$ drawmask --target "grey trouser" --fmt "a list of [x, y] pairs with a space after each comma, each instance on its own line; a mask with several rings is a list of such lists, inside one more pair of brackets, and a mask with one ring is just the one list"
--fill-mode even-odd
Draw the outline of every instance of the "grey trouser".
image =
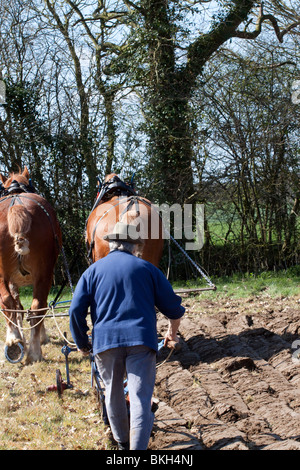
[[[146, 346], [142, 346], [123, 347], [110, 349], [100, 353], [95, 356], [96, 364], [105, 386], [105, 400], [108, 417], [113, 436], [116, 441], [122, 443], [130, 442], [130, 450], [146, 450], [147, 448], [154, 420], [154, 415], [151, 410], [151, 400], [155, 383], [156, 367], [156, 355], [155, 351]], [[130, 403], [130, 428], [129, 426], [128, 413], [124, 393], [124, 386], [123, 382], [125, 373], [127, 373], [128, 388]]]

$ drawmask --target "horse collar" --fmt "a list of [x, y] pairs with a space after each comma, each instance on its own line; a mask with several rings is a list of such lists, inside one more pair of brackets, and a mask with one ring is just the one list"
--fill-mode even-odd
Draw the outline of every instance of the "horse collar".
[[4, 187], [1, 183], [0, 186], [0, 197], [3, 197], [11, 195], [23, 193], [23, 192], [28, 193], [35, 193], [35, 190], [32, 184], [31, 180], [29, 180], [29, 184], [27, 185], [20, 183], [15, 180], [13, 180], [11, 184], [8, 188], [4, 188]]
[[116, 176], [115, 175], [112, 179], [102, 184], [99, 189], [100, 189], [97, 200], [98, 202], [102, 201], [106, 201], [110, 199], [115, 196], [126, 196], [128, 197], [136, 194], [132, 184], [126, 183]]

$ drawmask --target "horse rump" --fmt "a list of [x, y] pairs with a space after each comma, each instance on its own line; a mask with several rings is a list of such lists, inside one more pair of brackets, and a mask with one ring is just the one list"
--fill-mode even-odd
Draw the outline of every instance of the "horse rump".
[[7, 219], [9, 232], [11, 236], [14, 240], [14, 247], [16, 252], [20, 255], [25, 255], [30, 252], [29, 241], [27, 235], [31, 228], [31, 224], [32, 220], [30, 212], [22, 205], [14, 205], [9, 208]]

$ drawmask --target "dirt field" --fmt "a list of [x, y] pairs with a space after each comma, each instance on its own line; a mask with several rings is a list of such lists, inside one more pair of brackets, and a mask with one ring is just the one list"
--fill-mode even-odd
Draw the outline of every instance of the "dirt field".
[[[264, 295], [250, 300], [223, 298], [215, 301], [192, 296], [184, 298], [186, 313], [180, 329], [182, 351], [173, 354], [166, 363], [162, 362], [167, 352], [163, 351], [159, 361], [155, 394], [159, 400], [155, 423], [149, 448], [153, 450], [223, 450], [227, 449], [246, 450], [279, 449], [300, 450], [300, 359], [296, 358], [300, 351], [300, 296], [273, 299]], [[45, 361], [28, 366], [21, 364], [11, 365], [0, 355], [0, 449], [71, 449], [103, 450], [111, 448], [107, 432], [100, 420], [96, 399], [90, 385], [90, 370], [88, 358], [83, 358], [76, 352], [70, 356], [71, 380], [75, 388], [64, 392], [63, 399], [59, 399], [56, 392], [47, 392], [47, 386], [53, 383], [56, 368], [60, 368], [65, 376], [64, 358], [61, 352], [62, 341], [53, 320], [48, 319], [47, 324], [51, 342], [43, 348]], [[158, 326], [162, 335], [167, 324], [165, 319], [159, 317]], [[5, 338], [3, 318], [1, 329], [1, 338]], [[67, 320], [62, 319], [59, 326], [63, 329]]]
[[[300, 297], [275, 299], [263, 297], [249, 300], [194, 300], [190, 298], [183, 303], [188, 307], [180, 329], [182, 350], [172, 355], [168, 362], [157, 369], [156, 393], [159, 403], [150, 449], [181, 450], [226, 450], [300, 450], [300, 361], [297, 357], [300, 352]], [[159, 328], [162, 333], [167, 323], [163, 319], [159, 319]]]

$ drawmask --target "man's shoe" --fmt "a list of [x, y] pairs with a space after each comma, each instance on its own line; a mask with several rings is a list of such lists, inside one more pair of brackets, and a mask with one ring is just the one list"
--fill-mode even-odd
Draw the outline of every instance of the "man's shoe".
[[118, 442], [117, 444], [118, 450], [129, 450], [129, 442], [124, 443], [120, 443]]

